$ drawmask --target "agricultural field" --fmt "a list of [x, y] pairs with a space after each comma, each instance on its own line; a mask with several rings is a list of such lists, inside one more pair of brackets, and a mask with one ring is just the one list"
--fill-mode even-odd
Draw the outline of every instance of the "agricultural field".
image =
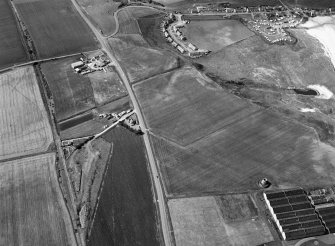
[[94, 221], [90, 236], [87, 245], [92, 246], [122, 245], [126, 246], [143, 245], [159, 245], [159, 235], [157, 227], [156, 211], [151, 188], [151, 183], [147, 166], [144, 144], [141, 137], [121, 127], [117, 127], [102, 137], [107, 141], [113, 144], [113, 150], [112, 157], [109, 163]]
[[169, 200], [168, 203], [177, 246], [200, 245], [198, 246], [213, 245], [219, 245], [232, 246], [239, 245], [243, 246], [252, 245], [259, 245], [273, 240], [271, 233], [265, 222], [258, 215], [257, 209], [248, 195], [229, 195], [218, 197], [200, 197], [176, 199]]
[[101, 30], [103, 34], [107, 36], [112, 34], [115, 30], [116, 28], [116, 24], [114, 16], [114, 12], [116, 12], [120, 3], [112, 0], [78, 0], [79, 5], [83, 8], [85, 13], [89, 18], [95, 25], [97, 27]]
[[259, 107], [255, 106], [248, 102], [226, 92], [219, 87], [214, 83], [201, 75], [198, 71], [192, 68], [184, 68], [153, 78], [149, 79], [135, 85], [134, 90], [144, 114], [150, 130], [181, 145], [185, 146], [221, 129], [225, 126], [232, 124], [258, 111]]
[[118, 13], [119, 27], [118, 33], [121, 34], [141, 34], [140, 31], [136, 18], [132, 15], [131, 11], [127, 8], [123, 10], [122, 10]]
[[45, 154], [37, 156], [6, 162], [0, 164], [0, 195], [1, 199], [0, 208], [0, 236], [2, 245], [57, 245], [61, 246], [66, 245], [76, 245], [76, 243], [70, 218], [68, 213], [58, 184], [55, 166], [55, 154]]
[[262, 111], [253, 115], [242, 118], [234, 123], [223, 128], [219, 131], [185, 148], [169, 142], [153, 135], [152, 140], [156, 157], [161, 169], [167, 192], [170, 196], [190, 194], [194, 195], [215, 192], [240, 192], [259, 189], [257, 182], [264, 177], [269, 178], [274, 188], [311, 187], [315, 186], [315, 180], [318, 180], [318, 185], [323, 186], [332, 185], [335, 181], [335, 166], [332, 159], [335, 154], [335, 148], [319, 141], [318, 137], [312, 129], [301, 124], [284, 118], [280, 115], [266, 111]]
[[36, 0], [30, 1], [18, 0], [14, 0], [15, 5], [34, 42], [39, 58], [45, 58], [88, 51], [93, 50], [98, 48], [97, 43], [91, 31], [81, 18], [70, 1], [66, 0], [52, 1], [54, 0]]
[[124, 97], [117, 100], [107, 104], [99, 107], [87, 113], [82, 114], [72, 118], [68, 120], [63, 121], [59, 123], [60, 133], [60, 138], [63, 139], [79, 138], [80, 137], [92, 136], [104, 130], [104, 125], [106, 125], [106, 121], [98, 120], [98, 114], [103, 113], [110, 113], [119, 112], [130, 109], [129, 97]]
[[53, 139], [53, 137], [47, 113], [44, 106], [33, 67], [27, 66], [28, 67], [19, 68], [9, 72], [0, 75], [0, 133], [1, 137], [0, 142], [0, 160], [26, 155], [42, 152], [47, 150]]
[[317, 40], [306, 33], [305, 30], [290, 30], [298, 40], [298, 44], [281, 46], [277, 45], [270, 45], [266, 43], [258, 36], [254, 36], [240, 42], [232, 45], [221, 51], [206, 57], [200, 58], [197, 62], [203, 64], [207, 73], [213, 74], [227, 81], [247, 81], [269, 85], [284, 87], [292, 86], [301, 87], [314, 84], [326, 85], [330, 90], [335, 91], [334, 83], [330, 83], [335, 79], [334, 69], [329, 58], [325, 56], [324, 51]]
[[118, 32], [120, 34], [141, 34], [137, 20], [137, 19], [145, 16], [152, 15], [158, 13], [158, 11], [154, 9], [145, 7], [127, 7], [118, 12], [119, 29]]
[[21, 40], [20, 34], [18, 28], [15, 17], [10, 6], [10, 3], [6, 0], [1, 0], [0, 3], [0, 68], [12, 65], [12, 64], [20, 62], [27, 60], [27, 56]]
[[192, 21], [188, 24], [182, 29], [183, 33], [188, 40], [190, 42], [200, 48], [209, 50], [215, 53], [225, 47], [254, 35], [248, 28], [239, 21], [235, 20], [206, 20], [204, 21]]
[[44, 63], [41, 65], [42, 71], [45, 76], [53, 96], [55, 103], [57, 121], [61, 121], [88, 110], [96, 106], [101, 105], [125, 96], [127, 93], [118, 75], [114, 69], [110, 67], [108, 68], [107, 72], [96, 72], [86, 75], [77, 74], [71, 67], [71, 63], [79, 60], [79, 56]]
[[110, 47], [132, 83], [145, 79], [150, 77], [173, 69], [179, 67], [179, 61], [170, 53], [166, 51], [158, 50], [151, 48], [146, 42], [140, 35], [118, 35], [113, 38], [108, 39]]

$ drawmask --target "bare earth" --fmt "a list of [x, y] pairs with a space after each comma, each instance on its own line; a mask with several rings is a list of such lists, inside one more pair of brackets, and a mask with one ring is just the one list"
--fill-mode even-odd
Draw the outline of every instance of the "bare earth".
[[35, 75], [32, 67], [24, 67], [0, 75], [0, 136], [0, 160], [10, 158], [46, 151], [53, 139], [51, 129], [41, 96]]

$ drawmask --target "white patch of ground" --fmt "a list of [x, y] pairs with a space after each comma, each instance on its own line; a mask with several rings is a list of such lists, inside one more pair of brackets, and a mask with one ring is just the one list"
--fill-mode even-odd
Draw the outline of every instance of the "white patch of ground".
[[330, 99], [333, 95], [333, 93], [326, 87], [322, 85], [309, 85], [308, 88], [312, 89], [318, 92], [319, 94], [319, 95], [315, 97], [317, 98], [322, 99]]
[[302, 112], [306, 113], [309, 112], [316, 112], [316, 109], [314, 108], [300, 108], [299, 111]]
[[320, 17], [311, 18], [305, 23], [300, 26], [307, 28], [307, 33], [312, 36], [319, 40], [320, 43], [322, 43], [324, 49], [327, 55], [331, 60], [333, 64], [334, 68], [335, 66], [335, 16], [318, 16]]

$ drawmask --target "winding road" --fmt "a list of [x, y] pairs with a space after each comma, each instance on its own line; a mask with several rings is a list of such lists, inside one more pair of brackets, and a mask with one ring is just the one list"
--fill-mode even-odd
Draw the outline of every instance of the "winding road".
[[87, 17], [83, 12], [81, 8], [75, 0], [71, 0], [80, 15], [90, 28], [94, 34], [101, 45], [101, 49], [107, 54], [109, 58], [114, 64], [115, 68], [122, 80], [127, 90], [133, 105], [139, 121], [140, 126], [144, 133], [143, 137], [147, 153], [152, 178], [155, 188], [156, 194], [155, 200], [157, 200], [157, 206], [159, 209], [159, 213], [163, 237], [166, 246], [173, 246], [173, 241], [170, 232], [169, 227], [170, 229], [169, 221], [167, 205], [165, 201], [164, 192], [159, 177], [160, 176], [157, 169], [154, 157], [147, 130], [146, 124], [139, 105], [131, 86], [129, 81], [125, 73], [116, 59], [110, 50], [110, 47], [108, 43], [108, 38], [102, 35], [100, 31], [91, 23]]

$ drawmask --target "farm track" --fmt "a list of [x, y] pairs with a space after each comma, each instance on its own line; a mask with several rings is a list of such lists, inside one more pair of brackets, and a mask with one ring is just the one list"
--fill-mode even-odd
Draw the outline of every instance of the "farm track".
[[[166, 246], [173, 246], [173, 237], [172, 232], [170, 229], [171, 227], [169, 219], [169, 214], [167, 206], [166, 201], [158, 171], [156, 165], [152, 149], [149, 138], [149, 134], [145, 130], [143, 138], [148, 156], [148, 160], [150, 165], [151, 177], [154, 183], [155, 187], [155, 192], [156, 198], [154, 198], [160, 202], [156, 205], [159, 210], [160, 221], [163, 234], [164, 241]], [[138, 117], [139, 123], [142, 129], [146, 129], [146, 125], [139, 104], [128, 79], [125, 73], [118, 62], [110, 51], [107, 39], [101, 34], [89, 20], [83, 12], [78, 4], [75, 0], [71, 0], [71, 1], [77, 10], [80, 15], [85, 21], [93, 32], [100, 43], [102, 48], [114, 63], [115, 67], [121, 78], [127, 90], [132, 102]]]
[[73, 54], [65, 55], [42, 59], [34, 60], [18, 64], [13, 65], [9, 67], [1, 69], [0, 72], [1, 73], [16, 69], [17, 68], [25, 66], [32, 65], [36, 63], [46, 62], [48, 61], [52, 61], [56, 60], [70, 57], [80, 55], [83, 53], [75, 53]]

